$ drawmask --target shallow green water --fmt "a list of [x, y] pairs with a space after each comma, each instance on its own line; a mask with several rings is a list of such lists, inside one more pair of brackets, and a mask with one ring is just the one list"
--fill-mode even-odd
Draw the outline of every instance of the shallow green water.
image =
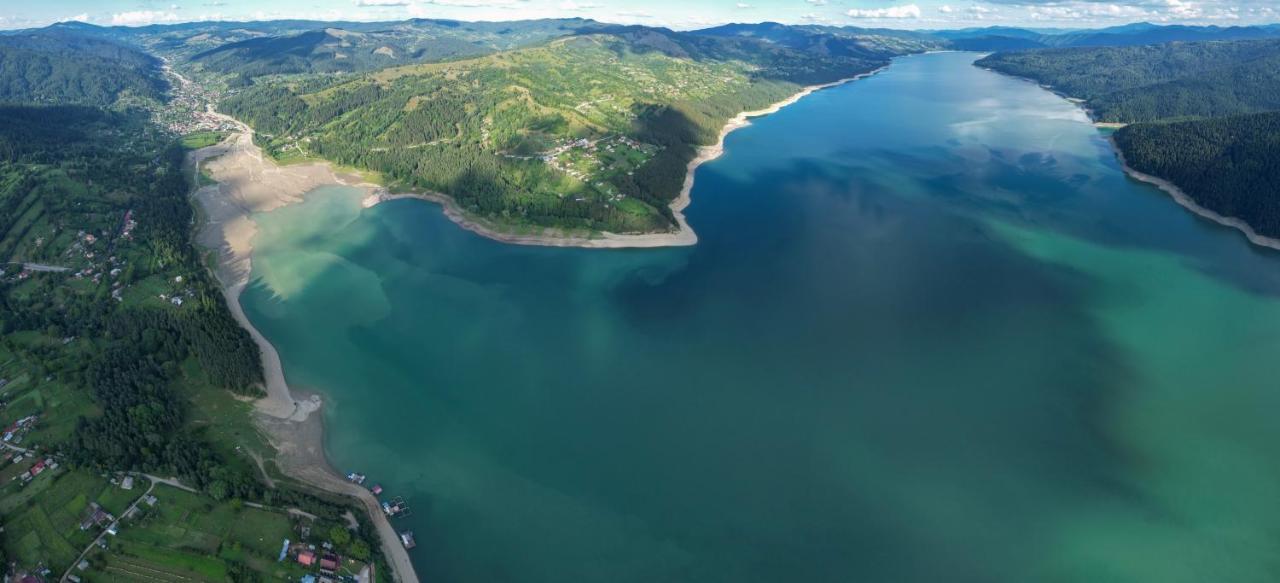
[[1280, 255], [1254, 250], [1237, 234], [1192, 217], [1158, 191], [1125, 179], [1104, 140], [1070, 104], [1034, 86], [971, 67], [972, 54], [905, 57], [879, 76], [814, 95], [729, 137], [726, 156], [700, 168], [689, 217], [702, 242], [694, 248], [638, 251], [548, 249], [501, 245], [455, 228], [432, 204], [399, 200], [364, 211], [349, 191], [335, 188], [261, 217], [253, 284], [241, 299], [251, 318], [280, 349], [290, 382], [327, 395], [328, 451], [339, 469], [361, 471], [412, 502], [418, 573], [430, 581], [1266, 581], [1280, 579], [1280, 390]]

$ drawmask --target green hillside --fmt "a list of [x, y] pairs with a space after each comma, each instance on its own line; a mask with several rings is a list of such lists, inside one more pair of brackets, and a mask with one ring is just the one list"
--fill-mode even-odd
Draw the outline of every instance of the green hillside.
[[492, 23], [459, 23], [450, 21], [414, 20], [399, 23], [324, 25], [317, 23], [318, 29], [292, 34], [267, 35], [219, 45], [190, 56], [190, 61], [204, 71], [250, 78], [264, 75], [368, 71], [407, 64], [451, 60], [478, 56], [528, 45], [541, 44], [551, 39], [601, 27], [598, 23], [574, 19]]
[[977, 64], [1003, 73], [1033, 79], [1065, 94], [1084, 99], [1097, 121], [1130, 123], [1175, 118], [1209, 117], [1280, 108], [1280, 40], [1228, 42], [1178, 43], [1145, 46], [1057, 49], [998, 53], [979, 60]]
[[154, 101], [162, 99], [167, 86], [159, 73], [159, 60], [136, 49], [109, 41], [52, 32], [0, 36], [0, 103], [76, 104], [107, 107], [129, 99]]
[[1131, 166], [1139, 171], [1168, 179], [1193, 196], [1199, 204], [1224, 216], [1244, 218], [1259, 234], [1280, 238], [1280, 144], [1280, 111], [1196, 121], [1159, 124], [1135, 124], [1121, 129], [1115, 135], [1115, 140]]
[[[151, 116], [165, 98], [153, 57], [115, 41], [57, 30], [39, 35], [0, 35], [0, 56], [37, 56], [41, 68], [0, 66], [0, 87], [12, 88], [0, 110], [0, 426], [6, 429], [0, 452], [0, 564], [7, 580], [49, 569], [43, 580], [58, 580], [84, 556], [90, 565], [76, 575], [84, 580], [189, 580], [198, 569], [202, 581], [298, 580], [308, 569], [276, 561], [283, 538], [317, 545], [333, 540], [352, 575], [376, 557], [376, 537], [365, 520], [355, 532], [346, 528], [347, 501], [320, 497], [277, 475], [273, 486], [261, 477], [270, 466], [256, 464], [253, 455], [270, 461], [275, 453], [253, 423], [250, 398], [260, 394], [263, 376], [258, 347], [230, 315], [222, 294], [190, 238], [196, 215], [188, 197], [191, 187], [182, 143]], [[177, 477], [183, 488], [156, 486], [144, 473]], [[112, 524], [119, 533], [104, 550], [92, 544]], [[136, 97], [146, 108], [125, 107]], [[286, 510], [304, 508], [305, 520]], [[300, 535], [298, 526], [305, 525], [315, 534]], [[33, 70], [44, 84], [30, 83]], [[42, 105], [51, 101], [78, 105]]]
[[392, 68], [350, 79], [317, 78], [258, 84], [224, 100], [222, 110], [255, 126], [270, 152], [299, 151], [383, 173], [404, 188], [430, 189], [452, 195], [466, 210], [508, 228], [537, 227], [635, 232], [664, 231], [673, 225], [667, 204], [677, 195], [696, 145], [711, 143], [724, 123], [739, 112], [763, 107], [795, 92], [804, 84], [829, 81], [871, 70], [886, 61], [818, 56], [752, 40], [721, 39], [627, 26], [608, 33], [569, 37], [545, 45], [456, 62]]
[[1224, 216], [1242, 219], [1263, 235], [1280, 236], [1280, 202], [1275, 186], [1280, 180], [1280, 143], [1277, 139], [1280, 104], [1280, 40], [1178, 43], [1148, 46], [1041, 50], [995, 54], [978, 61], [977, 65], [1008, 74], [1030, 78], [1066, 94], [1081, 98], [1096, 121], [1131, 123], [1114, 134], [1115, 143], [1131, 166], [1142, 172], [1170, 180], [1199, 204]]

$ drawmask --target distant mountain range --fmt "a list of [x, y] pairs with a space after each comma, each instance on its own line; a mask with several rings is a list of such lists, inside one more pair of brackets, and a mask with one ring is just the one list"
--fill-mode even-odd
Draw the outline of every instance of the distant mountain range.
[[[1143, 23], [1091, 30], [997, 27], [924, 31], [773, 23], [733, 24], [692, 31], [609, 24], [583, 18], [490, 22], [415, 19], [395, 22], [201, 22], [128, 28], [65, 22], [41, 29], [0, 33], [0, 102], [112, 106], [165, 100], [164, 62], [227, 95], [219, 107], [256, 127], [268, 153], [322, 157], [379, 172], [400, 186], [450, 193], [468, 213], [508, 226], [637, 232], [664, 231], [674, 224], [667, 204], [676, 196], [696, 147], [711, 142], [724, 122], [741, 111], [768, 105], [808, 84], [825, 83], [884, 66], [895, 56], [938, 50], [1003, 51], [981, 63], [1004, 72], [1033, 78], [1085, 100], [1099, 119], [1123, 122], [1205, 118], [1276, 110], [1280, 97], [1280, 26], [1165, 26]], [[1130, 130], [1125, 136], [1160, 136], [1160, 144], [1176, 144], [1170, 132]], [[1238, 120], [1213, 126], [1224, 139], [1250, 122]], [[608, 144], [580, 160], [579, 141]]]
[[[72, 36], [110, 41], [136, 47], [176, 62], [188, 62], [211, 72], [241, 76], [245, 82], [257, 76], [275, 74], [357, 72], [398, 65], [461, 59], [545, 43], [555, 38], [633, 28], [574, 18], [499, 22], [467, 22], [431, 19], [377, 22], [287, 20], [255, 22], [199, 22], [131, 27], [104, 27], [78, 22], [59, 23], [43, 29], [0, 33], [0, 38], [17, 35]], [[997, 27], [918, 31], [894, 29], [765, 23], [733, 24], [686, 32], [640, 27], [678, 36], [706, 36], [761, 41], [820, 56], [878, 59], [930, 50], [1006, 51], [1056, 47], [1129, 46], [1179, 41], [1183, 42], [1280, 38], [1280, 25], [1219, 27], [1138, 23], [1108, 28], [1082, 30]]]

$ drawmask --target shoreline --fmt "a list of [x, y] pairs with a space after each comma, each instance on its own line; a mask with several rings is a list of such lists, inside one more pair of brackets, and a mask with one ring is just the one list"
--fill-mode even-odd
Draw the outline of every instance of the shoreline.
[[1108, 139], [1117, 158], [1126, 175], [1135, 180], [1155, 186], [1169, 195], [1176, 203], [1200, 217], [1222, 226], [1234, 229], [1243, 234], [1250, 243], [1262, 247], [1280, 251], [1280, 239], [1265, 236], [1257, 233], [1251, 225], [1240, 219], [1222, 215], [1199, 204], [1177, 186], [1166, 179], [1141, 172], [1128, 165], [1123, 153], [1112, 139]]
[[890, 65], [885, 65], [876, 69], [828, 83], [805, 86], [798, 92], [781, 101], [759, 110], [743, 112], [728, 120], [721, 130], [715, 144], [698, 147], [697, 154], [687, 165], [681, 193], [669, 204], [677, 223], [676, 231], [663, 233], [622, 234], [603, 232], [587, 237], [558, 234], [517, 234], [505, 233], [487, 225], [485, 220], [470, 216], [450, 196], [436, 192], [391, 193], [382, 188], [367, 195], [362, 204], [366, 209], [391, 200], [412, 199], [440, 204], [445, 215], [459, 227], [490, 239], [509, 244], [556, 247], [571, 247], [601, 249], [650, 248], [689, 246], [695, 245], [699, 238], [689, 225], [683, 212], [691, 203], [691, 194], [697, 169], [703, 164], [723, 156], [725, 139], [734, 131], [749, 126], [752, 118], [767, 116], [795, 103], [815, 92], [857, 81], [884, 71]]
[[[1243, 234], [1250, 243], [1257, 246], [1280, 251], [1280, 239], [1259, 234], [1252, 226], [1242, 219], [1223, 215], [1201, 205], [1171, 181], [1136, 170], [1129, 165], [1123, 152], [1109, 134], [1106, 139], [1122, 169], [1129, 178], [1151, 185], [1166, 193], [1176, 203], [1193, 214], [1221, 226], [1233, 229]], [[1085, 106], [1083, 100], [1066, 95], [1049, 86], [1029, 78], [1007, 74], [985, 67], [979, 67], [997, 74], [1030, 82], [1061, 97], [1081, 110], [1096, 129], [1120, 129], [1130, 124], [1121, 122], [1098, 122], [1093, 119], [1092, 111]]]
[[400, 583], [415, 583], [419, 581], [406, 549], [400, 544], [398, 533], [381, 510], [380, 503], [369, 490], [345, 480], [329, 462], [323, 446], [323, 416], [318, 414], [324, 402], [318, 394], [290, 389], [277, 349], [249, 320], [240, 303], [240, 296], [249, 281], [253, 251], [252, 240], [258, 230], [250, 215], [297, 202], [316, 187], [334, 184], [370, 189], [375, 187], [335, 173], [328, 163], [280, 167], [264, 157], [252, 139], [252, 129], [230, 117], [222, 116], [240, 129], [222, 142], [190, 153], [188, 158], [198, 179], [203, 164], [207, 163], [216, 184], [196, 188], [191, 195], [203, 212], [195, 233], [195, 245], [218, 254], [214, 275], [232, 316], [250, 335], [261, 352], [267, 394], [254, 400], [253, 419], [276, 450], [275, 463], [281, 472], [305, 485], [325, 492], [355, 498], [377, 530], [382, 553]]
[[239, 300], [249, 281], [254, 251], [252, 241], [258, 229], [251, 215], [302, 201], [309, 192], [322, 185], [340, 185], [364, 189], [363, 206], [368, 208], [389, 200], [410, 198], [437, 203], [455, 225], [499, 242], [524, 245], [594, 248], [651, 248], [695, 245], [698, 239], [682, 212], [690, 203], [697, 167], [722, 156], [727, 135], [750, 124], [750, 119], [773, 114], [815, 92], [869, 77], [885, 70], [887, 66], [829, 83], [806, 86], [786, 99], [759, 110], [738, 113], [723, 126], [715, 144], [698, 148], [696, 156], [688, 163], [680, 195], [669, 204], [679, 226], [675, 232], [626, 235], [606, 232], [587, 237], [506, 234], [489, 227], [480, 219], [468, 216], [451, 197], [435, 192], [393, 194], [379, 186], [336, 173], [331, 163], [324, 161], [284, 167], [274, 164], [253, 142], [253, 129], [236, 119], [211, 111], [238, 128], [221, 143], [189, 153], [195, 184], [205, 163], [216, 184], [194, 188], [191, 196], [203, 211], [195, 236], [196, 246], [214, 251], [218, 256], [214, 274], [232, 316], [250, 335], [261, 351], [266, 395], [254, 401], [255, 420], [277, 452], [275, 462], [283, 474], [323, 491], [355, 498], [363, 506], [379, 534], [384, 555], [401, 583], [417, 583], [418, 579], [407, 552], [399, 543], [398, 533], [382, 513], [379, 500], [368, 490], [345, 480], [328, 459], [323, 440], [323, 398], [318, 394], [289, 387], [278, 351], [247, 317]]

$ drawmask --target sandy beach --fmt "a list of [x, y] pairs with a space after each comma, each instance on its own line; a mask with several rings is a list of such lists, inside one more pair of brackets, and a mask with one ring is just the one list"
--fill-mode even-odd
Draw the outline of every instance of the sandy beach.
[[339, 184], [373, 191], [376, 187], [355, 177], [336, 174], [327, 162], [282, 167], [265, 158], [253, 142], [251, 129], [237, 122], [241, 131], [219, 144], [196, 151], [190, 157], [195, 173], [203, 169], [219, 184], [200, 187], [193, 195], [201, 207], [203, 222], [196, 235], [197, 243], [218, 253], [216, 273], [232, 316], [249, 332], [262, 354], [267, 395], [255, 402], [256, 420], [277, 452], [275, 461], [284, 474], [329, 492], [357, 498], [378, 531], [383, 552], [401, 583], [416, 583], [418, 579], [406, 550], [399, 543], [398, 535], [381, 510], [378, 500], [371, 492], [344, 479], [328, 462], [323, 448], [322, 415], [313, 415], [323, 405], [319, 395], [290, 391], [277, 350], [246, 317], [239, 300], [251, 272], [253, 236], [258, 232], [251, 215], [304, 200], [305, 194], [320, 186]]
[[715, 144], [699, 148], [698, 153], [688, 164], [681, 193], [669, 205], [677, 224], [677, 230], [665, 233], [621, 234], [605, 232], [597, 233], [588, 237], [567, 235], [551, 228], [539, 234], [515, 234], [504, 232], [480, 218], [469, 216], [450, 196], [433, 192], [391, 193], [383, 189], [369, 193], [362, 204], [368, 208], [389, 200], [406, 199], [424, 200], [441, 205], [446, 216], [459, 226], [482, 236], [506, 243], [523, 245], [611, 249], [689, 246], [697, 243], [697, 235], [688, 224], [683, 212], [691, 202], [691, 195], [697, 168], [703, 164], [723, 155], [725, 140], [730, 133], [750, 125], [750, 119], [775, 113], [817, 91], [838, 86], [870, 76], [884, 70], [888, 66], [829, 83], [807, 86], [795, 94], [764, 109], [740, 113], [725, 124]]

